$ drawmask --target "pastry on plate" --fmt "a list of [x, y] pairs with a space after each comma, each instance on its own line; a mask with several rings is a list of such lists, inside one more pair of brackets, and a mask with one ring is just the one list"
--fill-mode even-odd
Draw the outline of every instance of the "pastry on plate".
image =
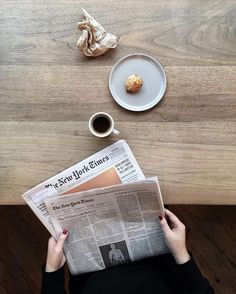
[[133, 93], [134, 93], [140, 90], [143, 84], [143, 82], [140, 76], [136, 74], [132, 74], [134, 75], [129, 76], [127, 80], [125, 82], [125, 86], [127, 91]]

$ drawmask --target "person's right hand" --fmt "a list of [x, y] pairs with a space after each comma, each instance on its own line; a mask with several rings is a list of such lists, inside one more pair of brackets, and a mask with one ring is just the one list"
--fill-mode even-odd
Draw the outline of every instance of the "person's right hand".
[[167, 209], [165, 209], [165, 216], [160, 216], [160, 223], [164, 232], [165, 240], [167, 246], [171, 252], [177, 264], [182, 264], [186, 262], [190, 259], [186, 246], [186, 237], [185, 226], [172, 212]]

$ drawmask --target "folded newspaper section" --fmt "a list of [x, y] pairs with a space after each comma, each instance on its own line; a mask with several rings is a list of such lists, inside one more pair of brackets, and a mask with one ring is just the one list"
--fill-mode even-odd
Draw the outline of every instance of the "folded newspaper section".
[[147, 180], [134, 183], [124, 184], [77, 193], [52, 199], [45, 200], [46, 206], [51, 218], [55, 231], [57, 235], [62, 232], [63, 228], [68, 228], [69, 234], [64, 248], [70, 270], [72, 274], [79, 274], [94, 271], [156, 255], [162, 254], [168, 251], [164, 241], [163, 233], [158, 219], [159, 215], [163, 214], [164, 210], [161, 194], [157, 178], [156, 181], [151, 180]]
[[46, 199], [50, 199], [62, 194], [69, 194], [96, 188], [110, 186], [124, 183], [133, 182], [145, 179], [144, 175], [141, 170], [133, 154], [128, 145], [124, 140], [120, 140], [71, 167], [31, 189], [22, 195], [24, 199], [52, 235], [56, 237], [55, 233], [44, 202]]

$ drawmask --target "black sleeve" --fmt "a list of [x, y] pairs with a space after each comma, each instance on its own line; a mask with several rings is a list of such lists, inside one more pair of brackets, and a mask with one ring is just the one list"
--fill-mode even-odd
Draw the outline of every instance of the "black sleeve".
[[65, 289], [65, 278], [64, 267], [63, 267], [58, 270], [54, 272], [45, 272], [45, 264], [42, 268], [42, 277], [41, 294], [54, 294], [52, 293], [60, 294], [65, 294], [67, 293]]
[[209, 283], [209, 282], [201, 273], [193, 258], [191, 256], [191, 259], [187, 262], [181, 265], [177, 265], [177, 270], [181, 285], [182, 285], [183, 293], [194, 294], [215, 294], [214, 290]]

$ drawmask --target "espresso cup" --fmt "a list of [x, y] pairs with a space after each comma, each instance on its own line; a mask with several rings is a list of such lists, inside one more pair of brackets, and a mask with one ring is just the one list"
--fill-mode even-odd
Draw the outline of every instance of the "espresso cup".
[[119, 133], [120, 132], [115, 129], [114, 128], [114, 121], [112, 117], [108, 113], [102, 112], [97, 112], [90, 117], [89, 122], [89, 127], [90, 131], [94, 136], [99, 137], [101, 138], [106, 137], [113, 133], [113, 134], [118, 135]]

